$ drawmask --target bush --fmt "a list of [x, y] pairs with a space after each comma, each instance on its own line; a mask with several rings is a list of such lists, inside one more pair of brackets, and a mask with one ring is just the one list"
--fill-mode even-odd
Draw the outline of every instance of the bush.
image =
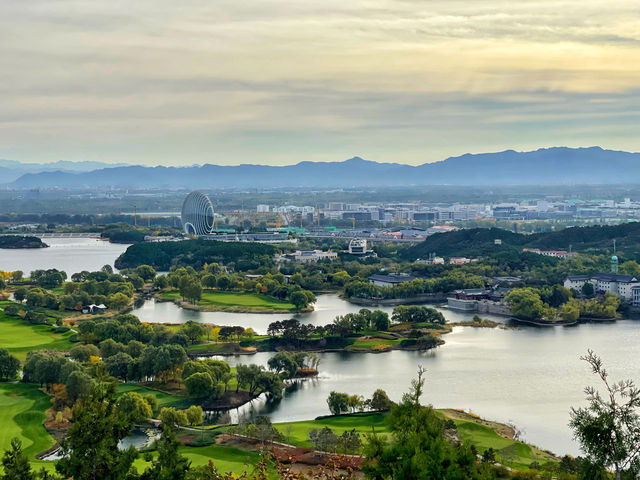
[[52, 328], [52, 330], [55, 333], [65, 333], [69, 331], [70, 329], [69, 327], [65, 326], [59, 326]]

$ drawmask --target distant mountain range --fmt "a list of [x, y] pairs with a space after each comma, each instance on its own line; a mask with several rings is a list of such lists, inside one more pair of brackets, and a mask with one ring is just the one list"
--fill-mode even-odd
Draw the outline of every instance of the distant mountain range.
[[0, 184], [10, 183], [18, 179], [22, 176], [28, 173], [38, 173], [47, 171], [66, 172], [87, 172], [104, 168], [125, 166], [128, 165], [123, 163], [117, 164], [110, 164], [102, 162], [84, 161], [79, 162], [65, 161], [59, 161], [45, 164], [31, 163], [25, 163], [9, 160], [0, 159]]
[[341, 162], [303, 162], [289, 166], [273, 166], [246, 164], [235, 166], [206, 165], [182, 167], [111, 166], [88, 171], [73, 171], [53, 170], [27, 173], [8, 183], [10, 188], [55, 188], [137, 187], [144, 188], [202, 188], [207, 189], [229, 187], [315, 187], [453, 185], [595, 184], [621, 184], [640, 183], [640, 153], [606, 150], [599, 147], [581, 148], [556, 147], [527, 152], [505, 151], [496, 153], [468, 154], [418, 166], [394, 163], [378, 163], [357, 157]]

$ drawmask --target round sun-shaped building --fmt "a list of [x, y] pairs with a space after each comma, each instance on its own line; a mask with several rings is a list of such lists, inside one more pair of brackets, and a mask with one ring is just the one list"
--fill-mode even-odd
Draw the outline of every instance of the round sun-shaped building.
[[198, 191], [192, 191], [185, 199], [182, 207], [181, 218], [182, 223], [185, 233], [192, 235], [206, 235], [211, 233], [214, 228], [214, 211], [213, 206], [208, 196]]

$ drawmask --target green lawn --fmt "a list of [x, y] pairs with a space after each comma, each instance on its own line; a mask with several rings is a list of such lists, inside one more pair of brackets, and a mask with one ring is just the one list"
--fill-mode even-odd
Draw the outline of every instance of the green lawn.
[[2, 333], [0, 336], [0, 348], [5, 348], [21, 360], [23, 362], [28, 352], [34, 350], [69, 350], [73, 344], [67, 339], [74, 333], [70, 331], [62, 334], [53, 333], [49, 325], [33, 325], [20, 318], [7, 316], [3, 311], [0, 311], [0, 330]]
[[118, 393], [119, 395], [130, 392], [135, 392], [144, 395], [150, 394], [156, 397], [158, 404], [158, 408], [167, 407], [172, 407], [185, 408], [192, 404], [186, 397], [181, 396], [162, 391], [137, 384], [127, 383], [118, 383]]
[[[179, 450], [181, 454], [185, 456], [192, 462], [192, 466], [206, 465], [211, 459], [214, 464], [220, 473], [232, 472], [240, 475], [244, 471], [252, 472], [254, 466], [259, 460], [259, 455], [254, 452], [250, 452], [231, 447], [212, 445], [204, 447], [190, 447], [182, 446]], [[149, 465], [141, 456], [135, 461], [134, 465], [140, 473]]]
[[[471, 418], [467, 420], [460, 420], [454, 419], [460, 439], [468, 441], [474, 445], [480, 453], [489, 448], [496, 450], [496, 459], [505, 465], [519, 469], [526, 469], [534, 461], [542, 463], [555, 460], [552, 456], [530, 445], [503, 437], [490, 427], [482, 424], [480, 418], [476, 421]], [[356, 414], [336, 416], [306, 421], [279, 423], [275, 425], [285, 437], [286, 442], [298, 446], [311, 447], [308, 438], [309, 431], [327, 426], [339, 436], [343, 431], [353, 429], [362, 434], [367, 434], [375, 430], [376, 433], [389, 433], [389, 428], [386, 422], [386, 413], [360, 413]], [[446, 410], [438, 413], [446, 415]]]
[[480, 453], [489, 448], [493, 448], [496, 452], [496, 460], [505, 465], [516, 468], [527, 468], [534, 460], [541, 464], [546, 462], [555, 460], [552, 456], [530, 445], [520, 442], [502, 437], [489, 427], [473, 421], [455, 420], [460, 439], [470, 441]]
[[[260, 311], [261, 310], [282, 310], [295, 311], [296, 309], [294, 305], [288, 302], [279, 300], [269, 296], [253, 293], [229, 292], [225, 292], [213, 290], [205, 290], [202, 294], [202, 298], [197, 304], [206, 309], [207, 306], [231, 308], [232, 307], [241, 307], [244, 309]], [[180, 299], [181, 297], [178, 291], [168, 291], [161, 294], [161, 298], [172, 299]]]
[[15, 437], [21, 440], [26, 454], [33, 460], [35, 455], [51, 447], [55, 442], [43, 426], [46, 417], [44, 412], [51, 407], [49, 397], [38, 389], [37, 385], [18, 383], [0, 384], [0, 451], [4, 452], [10, 445], [11, 439]]
[[356, 414], [328, 417], [316, 420], [310, 420], [304, 421], [279, 423], [275, 425], [278, 429], [285, 437], [285, 441], [294, 445], [306, 447], [311, 447], [308, 437], [308, 433], [313, 429], [320, 429], [325, 427], [329, 427], [338, 435], [345, 431], [354, 429], [361, 434], [373, 433], [374, 428], [376, 433], [384, 433], [390, 431], [385, 420], [386, 413], [360, 413]]

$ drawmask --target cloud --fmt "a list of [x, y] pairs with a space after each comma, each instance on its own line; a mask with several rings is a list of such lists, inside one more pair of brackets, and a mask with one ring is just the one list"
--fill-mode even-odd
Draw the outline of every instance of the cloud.
[[22, 160], [93, 159], [147, 163], [190, 164], [196, 161], [288, 163], [308, 159], [342, 159], [357, 153], [371, 158], [421, 163], [457, 153], [564, 144], [599, 144], [638, 150], [636, 135], [627, 134], [638, 119], [638, 86], [640, 78], [640, 32], [637, 27], [640, 4], [636, 1], [559, 0], [521, 0], [517, 2], [441, 0], [274, 1], [139, 0], [135, 2], [84, 0], [35, 0], [0, 3], [0, 56], [3, 60], [3, 79], [0, 83], [0, 156]]

